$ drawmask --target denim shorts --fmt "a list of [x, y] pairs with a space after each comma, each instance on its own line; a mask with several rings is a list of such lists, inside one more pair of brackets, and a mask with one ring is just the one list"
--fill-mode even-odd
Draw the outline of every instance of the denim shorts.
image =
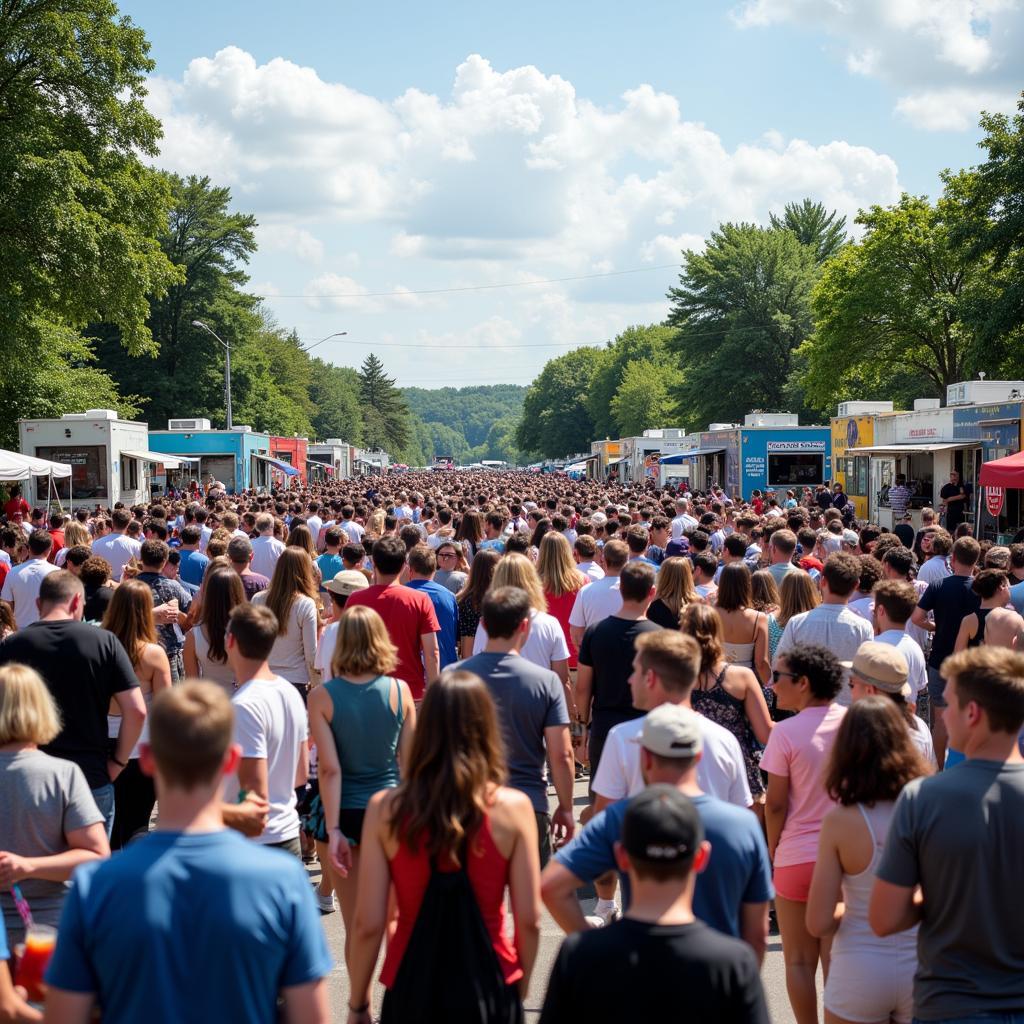
[[936, 710], [946, 707], [947, 705], [943, 695], [945, 687], [945, 682], [938, 669], [928, 664], [927, 668], [928, 684], [928, 691], [932, 708]]

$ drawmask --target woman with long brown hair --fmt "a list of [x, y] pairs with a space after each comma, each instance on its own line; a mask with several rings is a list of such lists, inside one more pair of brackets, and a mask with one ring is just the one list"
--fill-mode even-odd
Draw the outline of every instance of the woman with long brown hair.
[[203, 579], [201, 608], [195, 624], [186, 637], [183, 656], [186, 673], [189, 677], [209, 680], [222, 686], [230, 696], [238, 683], [227, 659], [225, 644], [226, 631], [231, 609], [245, 602], [245, 593], [241, 578], [231, 566], [223, 566], [210, 564]]
[[[147, 707], [156, 694], [172, 685], [171, 670], [167, 655], [157, 638], [153, 609], [153, 593], [147, 585], [137, 580], [123, 580], [114, 591], [101, 625], [117, 636], [131, 661]], [[139, 751], [137, 744], [125, 768], [114, 782], [115, 812], [111, 841], [112, 849], [119, 849], [138, 833], [147, 830], [156, 797], [153, 779], [141, 772], [138, 761]], [[117, 737], [120, 727], [120, 714], [116, 702], [112, 701], [108, 713], [108, 736]]]
[[291, 528], [286, 541], [286, 547], [296, 547], [306, 551], [311, 561], [318, 588], [322, 582], [322, 573], [317, 563], [318, 553], [314, 539], [308, 525], [301, 523]]
[[768, 617], [753, 607], [751, 571], [742, 561], [723, 566], [719, 580], [715, 603], [722, 626], [722, 637], [726, 660], [753, 670], [761, 685], [767, 685], [770, 679], [771, 666], [769, 656]]
[[[393, 887], [397, 904], [397, 927], [388, 947], [380, 979], [386, 990], [381, 1021], [413, 1020], [408, 1009], [409, 977], [417, 965], [402, 963], [408, 946], [421, 942], [435, 920], [418, 920], [428, 887], [444, 886], [454, 873], [464, 874], [491, 945], [484, 955], [500, 970], [503, 983], [490, 1013], [477, 1019], [508, 1024], [522, 1021], [521, 999], [527, 989], [539, 942], [540, 903], [536, 819], [530, 799], [509, 787], [495, 705], [483, 681], [470, 673], [449, 669], [426, 689], [408, 763], [399, 786], [374, 795], [368, 806], [361, 841], [361, 877], [355, 917], [350, 974], [352, 1001], [349, 1024], [368, 1024], [371, 979], [388, 919], [389, 895]], [[422, 1004], [414, 1010], [416, 1020], [444, 1020], [444, 1007]], [[515, 928], [515, 943], [508, 938], [504, 910], [507, 887]], [[444, 984], [461, 987], [460, 964], [452, 963]]]
[[467, 562], [472, 566], [480, 544], [484, 539], [483, 515], [472, 508], [463, 513], [455, 535], [455, 540], [460, 543], [463, 548]]
[[868, 922], [868, 910], [875, 877], [898, 796], [907, 783], [932, 772], [911, 737], [900, 708], [886, 696], [869, 696], [854, 701], [841, 722], [825, 773], [825, 789], [837, 805], [823, 819], [806, 911], [807, 932], [820, 939], [832, 938], [829, 969], [824, 988], [825, 1024], [885, 1020], [906, 1024], [913, 1016], [912, 986], [917, 963], [917, 927], [885, 938], [875, 936]]
[[570, 670], [577, 668], [578, 651], [570, 636], [569, 617], [578, 592], [590, 582], [590, 578], [577, 570], [568, 539], [561, 534], [552, 531], [546, 534], [541, 540], [537, 565], [537, 571], [543, 590], [547, 610], [560, 624], [569, 652], [568, 666]]
[[755, 811], [762, 816], [765, 788], [759, 768], [760, 749], [767, 741], [773, 727], [762, 687], [751, 669], [730, 663], [725, 656], [721, 618], [714, 607], [692, 603], [684, 609], [681, 619], [681, 631], [696, 639], [701, 653], [700, 671], [690, 699], [694, 710], [727, 729], [736, 736], [742, 752]]
[[311, 684], [319, 683], [319, 674], [314, 666], [320, 623], [318, 590], [311, 559], [306, 551], [299, 547], [286, 547], [277, 561], [269, 588], [253, 596], [252, 604], [265, 604], [278, 618], [279, 634], [269, 660], [272, 671], [294, 684], [305, 700]]
[[467, 583], [456, 596], [459, 618], [459, 652], [462, 659], [472, 656], [474, 640], [480, 619], [483, 599], [491, 585], [493, 574], [502, 556], [492, 548], [479, 552], [479, 557], [471, 559]]
[[655, 598], [648, 607], [647, 618], [666, 629], [678, 630], [683, 609], [692, 603], [701, 603], [703, 600], [696, 591], [689, 558], [674, 556], [663, 560], [657, 573]]
[[327, 883], [318, 893], [322, 911], [333, 911], [333, 891], [338, 895], [346, 930], [346, 960], [350, 954], [352, 921], [358, 889], [359, 846], [366, 806], [374, 793], [399, 784], [399, 763], [408, 764], [417, 713], [408, 684], [394, 677], [398, 653], [379, 614], [367, 606], [348, 607], [339, 618], [329, 679], [311, 693], [308, 704], [310, 728], [318, 753], [319, 800], [324, 814], [319, 815], [314, 833], [319, 861]]

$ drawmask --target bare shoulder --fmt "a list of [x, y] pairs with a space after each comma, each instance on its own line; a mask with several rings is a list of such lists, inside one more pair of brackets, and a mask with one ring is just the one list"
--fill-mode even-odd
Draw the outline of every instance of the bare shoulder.
[[497, 816], [509, 824], [520, 821], [526, 818], [532, 818], [535, 813], [531, 801], [524, 793], [519, 790], [504, 786], [496, 788], [493, 798], [492, 816]]

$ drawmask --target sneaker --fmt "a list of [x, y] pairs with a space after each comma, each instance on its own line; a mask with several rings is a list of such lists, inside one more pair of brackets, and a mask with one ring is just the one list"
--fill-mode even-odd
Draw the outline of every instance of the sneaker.
[[335, 897], [333, 892], [324, 895], [317, 892], [317, 898], [320, 912], [323, 914], [331, 914], [337, 910]]
[[587, 924], [592, 928], [600, 928], [608, 925], [619, 919], [620, 913], [618, 907], [614, 907], [600, 914], [594, 913], [585, 917]]

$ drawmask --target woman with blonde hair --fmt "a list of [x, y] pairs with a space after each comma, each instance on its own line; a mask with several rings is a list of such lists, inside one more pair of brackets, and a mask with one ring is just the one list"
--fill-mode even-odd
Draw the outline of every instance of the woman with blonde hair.
[[[568, 662], [569, 649], [559, 621], [548, 612], [542, 585], [536, 569], [527, 556], [515, 553], [503, 556], [498, 563], [491, 582], [491, 589], [509, 586], [519, 588], [527, 593], [531, 607], [529, 632], [525, 643], [519, 653], [525, 659], [542, 668], [554, 671], [566, 688], [569, 684]], [[487, 642], [487, 635], [481, 620], [474, 639], [473, 654], [483, 652]]]
[[319, 682], [319, 674], [315, 667], [317, 640], [320, 627], [319, 596], [311, 559], [306, 551], [299, 547], [286, 547], [277, 561], [269, 588], [252, 596], [252, 603], [266, 605], [276, 615], [279, 625], [279, 634], [268, 661], [273, 671], [296, 686], [305, 701], [311, 686]]
[[5, 830], [0, 837], [0, 870], [5, 878], [0, 890], [0, 905], [10, 942], [22, 942], [25, 928], [9, 890], [16, 883], [31, 908], [34, 922], [57, 927], [71, 874], [81, 863], [110, 856], [103, 815], [98, 809], [81, 768], [76, 763], [45, 754], [37, 748], [53, 741], [62, 730], [58, 709], [41, 677], [31, 668], [11, 663], [0, 668], [0, 806], [4, 811]]
[[701, 654], [700, 670], [690, 699], [694, 710], [727, 729], [736, 736], [742, 752], [755, 811], [762, 816], [765, 788], [759, 768], [761, 749], [767, 741], [773, 727], [763, 689], [751, 668], [729, 663], [725, 656], [721, 618], [715, 608], [706, 605], [692, 604], [684, 610], [681, 620], [681, 630], [697, 641]]
[[186, 673], [189, 677], [205, 679], [217, 683], [230, 695], [238, 684], [227, 658], [225, 643], [226, 631], [231, 610], [246, 600], [241, 577], [230, 565], [216, 565], [212, 561], [203, 578], [201, 607], [193, 627], [186, 636], [183, 656]]
[[667, 558], [662, 562], [656, 577], [656, 593], [655, 598], [648, 607], [647, 618], [666, 629], [678, 630], [683, 609], [691, 603], [702, 603], [702, 599], [697, 592], [693, 580], [690, 562], [688, 558], [677, 556]]
[[780, 587], [779, 608], [777, 613], [769, 616], [769, 643], [770, 657], [774, 661], [775, 654], [786, 625], [793, 616], [817, 607], [821, 600], [820, 593], [815, 582], [807, 572], [790, 572], [784, 577]]
[[[361, 876], [354, 923], [350, 974], [352, 1001], [348, 1024], [369, 1024], [370, 985], [393, 900], [397, 905], [396, 929], [388, 944], [380, 980], [386, 989], [381, 1020], [390, 1021], [456, 1019], [446, 1002], [461, 1003], [472, 994], [465, 990], [475, 981], [491, 1010], [484, 1019], [495, 1024], [522, 1021], [522, 998], [527, 990], [539, 943], [540, 877], [536, 816], [528, 796], [506, 785], [507, 773], [494, 701], [481, 678], [465, 671], [447, 670], [427, 688], [409, 758], [398, 787], [376, 794], [368, 804], [361, 845]], [[436, 922], [419, 916], [436, 911], [437, 901], [424, 900], [429, 888], [448, 888], [457, 872], [477, 905], [491, 945], [486, 957], [498, 968], [491, 985], [453, 969], [444, 984], [433, 987], [434, 1004], [417, 1003], [402, 962], [411, 943], [422, 939]], [[506, 888], [515, 928], [511, 939], [505, 921]], [[440, 959], [451, 955], [448, 949], [431, 949], [438, 962], [427, 966], [427, 970], [441, 969]]]
[[323, 816], [314, 809], [316, 846], [322, 870], [328, 877], [327, 892], [322, 884], [319, 895], [322, 910], [333, 911], [333, 892], [338, 895], [346, 932], [346, 960], [350, 953], [353, 918], [358, 882], [358, 850], [366, 807], [374, 793], [398, 785], [400, 762], [407, 765], [417, 717], [409, 685], [393, 676], [398, 655], [380, 615], [368, 606], [347, 607], [339, 618], [330, 679], [311, 693], [308, 705], [310, 728], [318, 753], [319, 800]]
[[383, 534], [385, 526], [386, 512], [381, 508], [376, 508], [370, 515], [367, 521], [364, 536], [372, 540], [379, 539]]
[[577, 569], [568, 539], [560, 533], [549, 532], [541, 540], [537, 565], [537, 573], [542, 586], [548, 612], [555, 617], [561, 627], [569, 652], [569, 670], [577, 668], [578, 651], [570, 636], [569, 619], [578, 592], [592, 581]]
[[71, 548], [78, 546], [91, 547], [91, 536], [86, 526], [73, 519], [64, 527], [64, 535], [65, 541], [64, 545], [56, 554], [54, 558], [54, 564], [61, 568], [65, 566], [67, 555]]
[[[125, 580], [115, 589], [101, 625], [118, 638], [128, 655], [139, 683], [142, 697], [148, 707], [156, 694], [172, 685], [171, 669], [167, 655], [157, 638], [151, 589], [140, 580]], [[139, 765], [139, 747], [137, 743], [130, 756], [127, 766], [114, 782], [115, 816], [110, 842], [113, 849], [121, 849], [138, 833], [147, 831], [156, 797], [153, 779], [143, 774]], [[117, 703], [112, 700], [108, 712], [108, 735], [115, 739], [120, 731], [121, 719]]]

